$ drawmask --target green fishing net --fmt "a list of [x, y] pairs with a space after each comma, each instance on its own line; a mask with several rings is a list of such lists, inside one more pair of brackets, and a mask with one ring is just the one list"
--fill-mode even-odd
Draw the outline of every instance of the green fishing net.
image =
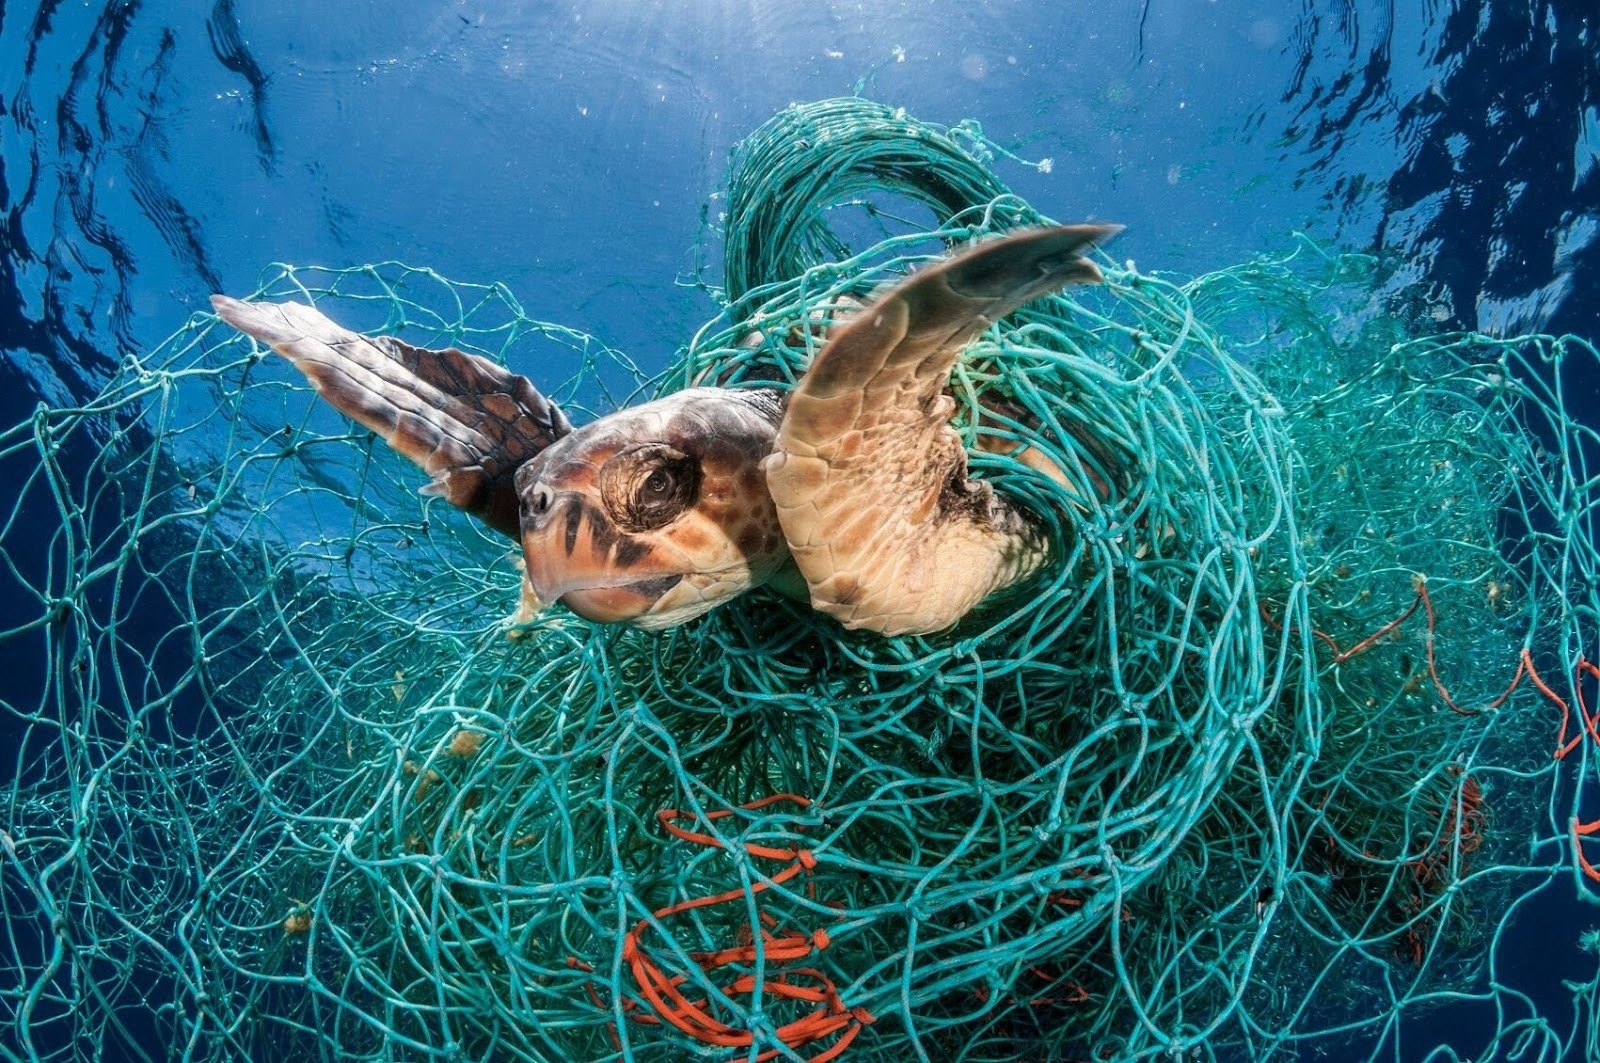
[[[665, 635], [592, 625], [557, 608], [511, 631], [519, 575], [507, 543], [417, 490], [422, 475], [318, 400], [287, 364], [202, 313], [156, 350], [132, 353], [93, 402], [39, 412], [0, 436], [11, 495], [0, 531], [0, 593], [21, 612], [1, 647], [12, 778], [0, 796], [0, 1003], [9, 1057], [57, 1058], [115, 1050], [151, 1058], [888, 1059], [1295, 1058], [1313, 1044], [1398, 1053], [1406, 1020], [1474, 1000], [1495, 1016], [1476, 1053], [1558, 1052], [1579, 1035], [1491, 976], [1519, 902], [1561, 877], [1587, 882], [1579, 801], [1600, 746], [1583, 694], [1597, 652], [1593, 438], [1563, 401], [1568, 380], [1598, 370], [1595, 348], [1575, 338], [1429, 335], [1430, 306], [1379, 297], [1380, 263], [1300, 243], [1284, 255], [1181, 281], [1105, 261], [1106, 284], [1034, 302], [971, 347], [950, 384], [975, 471], [1039, 515], [1056, 551], [1046, 573], [942, 634], [914, 639], [860, 634], [762, 590]], [[803, 369], [836, 308], [952, 246], [1043, 219], [993, 176], [995, 149], [972, 124], [945, 130], [855, 98], [787, 109], [738, 147], [714, 234], [726, 242], [721, 313], [654, 379], [591, 336], [528, 318], [510, 292], [401, 265], [271, 270], [256, 297], [310, 301], [341, 323], [500, 358], [560, 400], [576, 420], [693, 383], [786, 388]], [[1007, 455], [1019, 440], [1055, 461], [1066, 485]], [[547, 366], [580, 367], [563, 386]]]

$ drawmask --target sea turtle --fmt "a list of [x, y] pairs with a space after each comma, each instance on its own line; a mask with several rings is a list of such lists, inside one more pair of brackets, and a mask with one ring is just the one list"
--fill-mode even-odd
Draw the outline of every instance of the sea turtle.
[[968, 475], [962, 442], [948, 423], [955, 406], [944, 387], [965, 344], [1017, 306], [1074, 282], [1097, 282], [1101, 271], [1082, 254], [1119, 227], [1087, 224], [1024, 230], [978, 245], [904, 278], [836, 324], [793, 391], [697, 387], [610, 414], [578, 429], [527, 380], [482, 357], [455, 350], [424, 350], [388, 336], [363, 337], [298, 303], [247, 303], [219, 295], [211, 300], [220, 318], [289, 358], [332, 405], [377, 433], [433, 477], [423, 492], [440, 496], [521, 544], [524, 568], [520, 620], [558, 599], [583, 617], [659, 629], [677, 625], [756, 586], [770, 584], [855, 627], [892, 635], [934, 632], [953, 624], [986, 597], [1036, 571], [1047, 560], [1047, 540], [1032, 516]]

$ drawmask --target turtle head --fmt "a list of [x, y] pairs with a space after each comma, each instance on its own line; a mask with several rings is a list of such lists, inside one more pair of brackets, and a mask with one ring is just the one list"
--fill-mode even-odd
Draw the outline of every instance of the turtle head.
[[557, 599], [587, 619], [658, 629], [677, 625], [770, 579], [790, 557], [759, 463], [771, 452], [782, 410], [781, 399], [772, 392], [698, 388], [610, 414], [559, 439], [520, 467], [514, 481], [520, 505], [520, 536], [525, 564], [522, 617]]

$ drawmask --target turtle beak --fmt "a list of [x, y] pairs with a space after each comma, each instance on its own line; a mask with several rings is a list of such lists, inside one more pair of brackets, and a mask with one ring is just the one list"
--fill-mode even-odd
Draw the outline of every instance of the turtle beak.
[[570, 591], [561, 599], [577, 615], [594, 622], [618, 622], [639, 621], [653, 610], [660, 598], [682, 581], [683, 576], [669, 576], [615, 587]]
[[524, 612], [560, 600], [581, 617], [598, 622], [626, 622], [643, 616], [682, 579], [681, 573], [666, 570], [653, 548], [619, 534], [605, 515], [591, 511], [594, 503], [578, 492], [562, 491], [538, 482], [524, 496], [521, 537], [524, 566]]

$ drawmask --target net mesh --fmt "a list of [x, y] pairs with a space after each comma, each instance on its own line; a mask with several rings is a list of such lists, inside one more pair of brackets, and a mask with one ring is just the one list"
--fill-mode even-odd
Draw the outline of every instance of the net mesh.
[[[1429, 307], [1377, 301], [1378, 263], [1301, 244], [1290, 254], [1180, 281], [1105, 262], [1106, 285], [1034, 302], [971, 347], [951, 381], [974, 469], [1042, 517], [1057, 560], [1042, 577], [940, 636], [891, 639], [848, 632], [805, 608], [760, 591], [662, 636], [592, 625], [556, 608], [509, 639], [518, 574], [504, 543], [417, 491], [416, 470], [319, 403], [289, 367], [203, 314], [154, 351], [130, 356], [93, 402], [39, 411], [0, 436], [0, 464], [16, 489], [0, 529], [7, 729], [16, 738], [0, 836], [0, 1010], [18, 1058], [68, 1058], [110, 1043], [144, 1057], [783, 1058], [1287, 1058], [1317, 1041], [1397, 1047], [1402, 1019], [1453, 1000], [1496, 1000], [1500, 1020], [1479, 1051], [1560, 1051], [1574, 1036], [1483, 975], [1521, 901], [1561, 876], [1591, 880], [1579, 807], [1600, 743], [1582, 684], [1596, 679], [1593, 437], [1563, 400], [1571, 379], [1600, 370], [1594, 346], [1575, 338], [1428, 334]], [[981, 130], [938, 128], [858, 99], [789, 108], [736, 149], [727, 201], [724, 311], [655, 379], [591, 336], [527, 317], [511, 293], [403, 266], [273, 269], [256, 295], [313, 302], [337, 321], [496, 356], [547, 386], [540, 365], [579, 367], [554, 395], [575, 417], [694, 383], [785, 388], [815, 352], [832, 309], [952, 245], [1042, 219], [998, 184]], [[981, 443], [984, 435], [1025, 442], [1067, 470], [1066, 487]], [[1100, 497], [1108, 461], [1132, 470], [1126, 489]]]

